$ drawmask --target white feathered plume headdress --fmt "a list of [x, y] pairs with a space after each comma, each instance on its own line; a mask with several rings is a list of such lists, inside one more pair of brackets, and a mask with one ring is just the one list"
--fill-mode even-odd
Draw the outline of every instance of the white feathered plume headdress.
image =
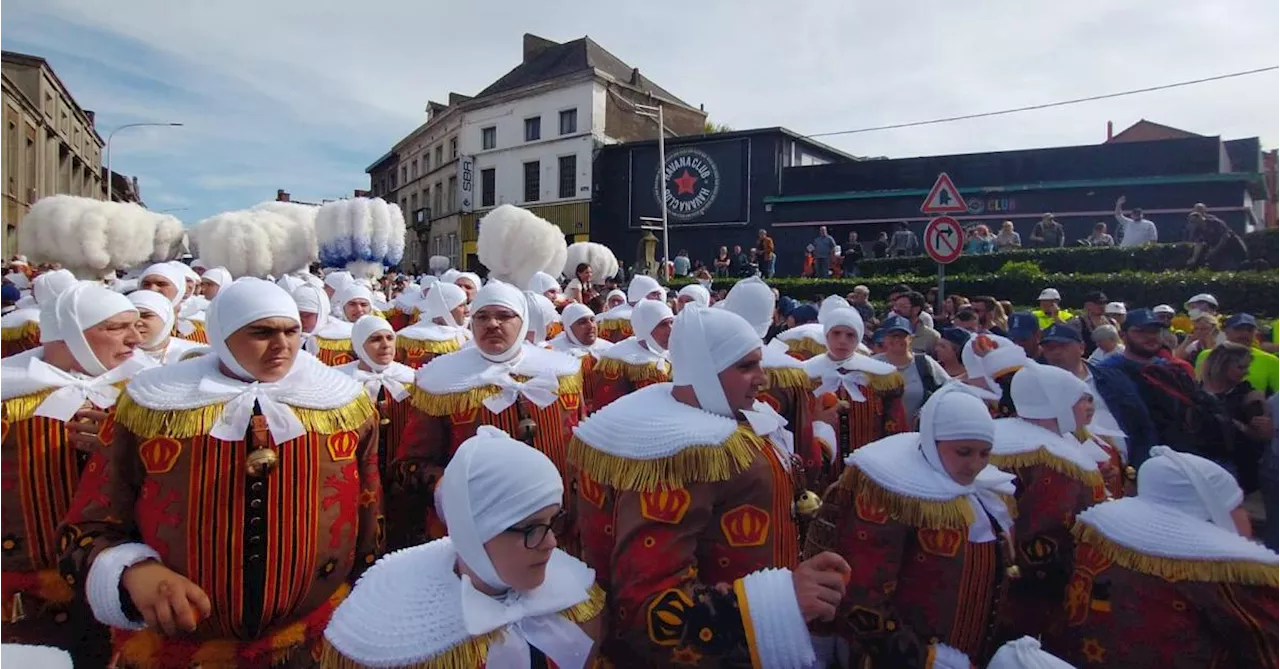
[[[294, 231], [291, 235], [292, 248], [290, 253], [282, 255], [279, 262], [273, 263], [276, 269], [272, 273], [277, 275], [305, 270], [318, 259], [318, 246], [316, 238], [315, 223], [320, 206], [292, 202], [267, 201], [254, 206], [253, 210], [264, 210], [285, 216], [294, 222]], [[294, 267], [283, 268], [282, 263], [293, 261], [304, 257], [306, 259]]]
[[568, 246], [566, 260], [563, 269], [564, 276], [570, 279], [576, 278], [577, 266], [583, 262], [591, 266], [593, 274], [593, 282], [602, 283], [606, 278], [616, 276], [619, 270], [619, 264], [616, 257], [608, 247], [595, 242], [578, 242]]
[[115, 270], [171, 259], [180, 250], [174, 247], [182, 238], [182, 224], [174, 217], [152, 212], [134, 203], [118, 203], [67, 195], [57, 195], [40, 199], [30, 209], [19, 225], [19, 245], [32, 262], [58, 263], [83, 279], [98, 279]]
[[316, 235], [319, 247], [319, 259], [325, 266], [345, 268], [357, 277], [377, 278], [382, 275], [386, 267], [397, 265], [404, 256], [406, 228], [404, 217], [398, 205], [389, 203], [379, 198], [353, 198], [325, 203], [316, 215]]
[[478, 260], [490, 270], [490, 277], [517, 286], [527, 286], [535, 273], [541, 271], [555, 276], [563, 269], [567, 252], [564, 234], [558, 227], [526, 210], [512, 205], [502, 205], [480, 219], [477, 246]]
[[201, 221], [195, 228], [194, 235], [203, 260], [211, 266], [223, 266], [236, 278], [247, 276], [262, 278], [270, 275], [279, 276], [306, 266], [315, 258], [312, 254], [314, 236], [305, 222], [265, 209], [256, 208], [222, 213]]

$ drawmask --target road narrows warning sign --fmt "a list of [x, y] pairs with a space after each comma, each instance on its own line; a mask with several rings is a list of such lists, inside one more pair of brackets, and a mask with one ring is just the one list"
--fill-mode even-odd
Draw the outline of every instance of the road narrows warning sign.
[[948, 264], [953, 262], [961, 256], [965, 240], [965, 233], [963, 228], [957, 220], [948, 216], [941, 216], [931, 220], [924, 232], [926, 251], [931, 258], [941, 264]]
[[948, 175], [943, 171], [938, 177], [920, 209], [921, 213], [930, 214], [964, 213], [968, 211], [967, 204]]

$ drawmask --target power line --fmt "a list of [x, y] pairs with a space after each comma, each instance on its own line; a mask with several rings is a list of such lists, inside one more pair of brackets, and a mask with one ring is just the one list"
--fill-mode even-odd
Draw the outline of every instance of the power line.
[[862, 133], [875, 131], [913, 127], [980, 118], [1051, 108], [1175, 88], [1256, 74], [1280, 69], [1280, 65], [1261, 68], [1162, 85], [1054, 102], [1001, 110], [919, 121], [847, 130], [811, 134], [806, 137], [813, 138]]

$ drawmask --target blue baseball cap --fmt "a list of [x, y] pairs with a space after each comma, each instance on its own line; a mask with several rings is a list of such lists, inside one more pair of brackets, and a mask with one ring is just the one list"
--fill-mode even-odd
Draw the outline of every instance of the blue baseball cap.
[[1123, 330], [1136, 329], [1134, 328], [1159, 329], [1167, 328], [1169, 326], [1159, 319], [1152, 309], [1146, 308], [1140, 308], [1128, 312], [1122, 327]]
[[1029, 340], [1040, 330], [1038, 318], [1033, 314], [1029, 312], [1015, 312], [1008, 317], [1008, 334], [1010, 339], [1016, 342]]
[[14, 284], [5, 283], [0, 291], [0, 295], [5, 302], [18, 302], [21, 298], [21, 292]]
[[886, 335], [892, 332], [902, 332], [908, 334], [912, 334], [912, 328], [909, 321], [905, 318], [897, 315], [893, 315], [882, 321], [879, 331], [883, 331]]
[[1229, 329], [1239, 327], [1251, 327], [1257, 329], [1258, 325], [1254, 315], [1247, 313], [1237, 313], [1228, 318], [1224, 325], [1224, 329]]
[[1043, 330], [1041, 340], [1042, 342], [1063, 343], [1083, 343], [1083, 339], [1081, 333], [1073, 327], [1062, 323], [1055, 323]]
[[818, 309], [812, 305], [808, 304], [803, 304], [794, 308], [789, 314], [794, 320], [796, 325], [802, 325], [807, 323], [816, 322], [818, 318]]
[[798, 302], [793, 298], [786, 296], [779, 297], [777, 304], [777, 308], [779, 312], [784, 318], [792, 313], [798, 307]]
[[944, 327], [939, 331], [942, 338], [950, 342], [958, 348], [962, 349], [972, 336], [971, 332], [958, 327]]

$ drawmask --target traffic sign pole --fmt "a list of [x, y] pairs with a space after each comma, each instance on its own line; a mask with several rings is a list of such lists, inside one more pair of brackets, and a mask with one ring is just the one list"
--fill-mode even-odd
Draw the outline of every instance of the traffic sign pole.
[[945, 264], [938, 263], [938, 288], [936, 309], [935, 313], [944, 314], [945, 292]]
[[967, 205], [947, 173], [940, 173], [920, 209], [924, 213], [938, 216], [930, 221], [925, 230], [925, 249], [928, 254], [938, 265], [938, 276], [936, 313], [942, 314], [944, 310], [946, 265], [958, 259], [962, 253], [965, 237], [963, 226], [955, 219], [943, 214], [967, 212]]

